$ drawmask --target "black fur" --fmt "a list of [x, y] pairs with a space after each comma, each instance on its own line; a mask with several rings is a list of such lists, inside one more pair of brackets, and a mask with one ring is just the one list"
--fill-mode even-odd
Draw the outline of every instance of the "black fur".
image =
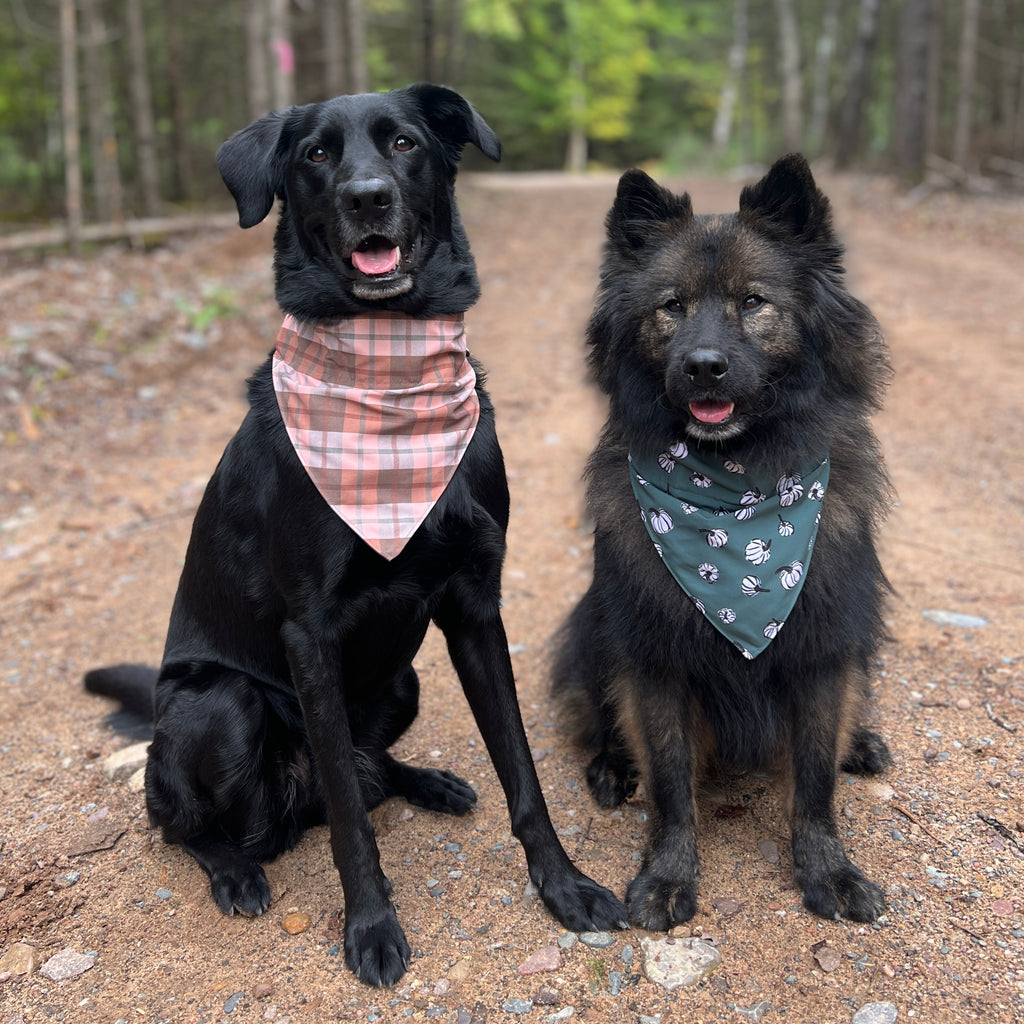
[[[411, 952], [394, 912], [367, 811], [394, 794], [430, 810], [463, 815], [476, 804], [476, 792], [451, 773], [399, 763], [387, 751], [417, 716], [419, 682], [411, 663], [432, 620], [440, 628], [507, 797], [514, 832], [523, 843], [532, 877], [546, 904], [568, 929], [620, 927], [626, 914], [620, 902], [573, 867], [552, 830], [523, 730], [499, 604], [509, 497], [491, 404], [481, 387], [481, 423], [443, 498], [401, 554], [389, 563], [356, 537], [325, 503], [298, 461], [280, 418], [268, 359], [249, 382], [250, 411], [220, 461], [198, 510], [171, 617], [160, 675], [124, 666], [90, 672], [87, 687], [134, 702], [155, 686], [155, 731], [145, 774], [148, 811], [168, 842], [181, 844], [209, 875], [213, 898], [223, 911], [260, 914], [272, 899], [261, 864], [292, 846], [308, 825], [327, 821], [346, 903], [346, 964], [370, 985], [393, 985], [404, 973]], [[474, 264], [454, 204], [455, 164], [468, 141], [496, 160], [501, 151], [495, 134], [461, 96], [442, 87], [419, 85], [385, 94], [349, 96], [269, 114], [229, 139], [217, 153], [220, 170], [237, 203], [242, 227], [258, 224], [281, 199], [275, 242], [276, 293], [283, 310], [306, 320], [393, 309], [420, 317], [462, 312], [479, 296]], [[368, 278], [352, 265], [351, 252], [370, 235], [402, 247], [403, 261], [391, 274]]]
[[[875, 318], [843, 287], [842, 249], [833, 232], [829, 207], [801, 156], [779, 160], [761, 182], [743, 190], [738, 214], [695, 217], [688, 196], [674, 196], [639, 170], [625, 173], [607, 222], [608, 238], [596, 306], [589, 326], [590, 364], [610, 400], [610, 416], [588, 466], [588, 505], [595, 524], [594, 579], [561, 633], [554, 687], [574, 708], [583, 743], [597, 750], [586, 775], [598, 803], [609, 808], [630, 797], [642, 772], [656, 813], [641, 870], [626, 892], [631, 923], [660, 931], [690, 918], [697, 908], [694, 780], [710, 761], [744, 769], [781, 768], [791, 781], [793, 858], [806, 907], [821, 915], [871, 921], [883, 911], [883, 894], [846, 859], [831, 810], [837, 768], [878, 773], [890, 760], [883, 739], [864, 729], [870, 667], [883, 634], [882, 601], [888, 586], [875, 552], [874, 530], [892, 500], [869, 419], [890, 376], [887, 355]], [[803, 591], [778, 637], [751, 662], [702, 617], [660, 561], [637, 510], [627, 467], [628, 451], [654, 456], [682, 437], [692, 449], [717, 452], [751, 468], [781, 473], [828, 448], [832, 468], [818, 539]], [[733, 412], [720, 424], [701, 421], [689, 406], [710, 400], [733, 402]]]

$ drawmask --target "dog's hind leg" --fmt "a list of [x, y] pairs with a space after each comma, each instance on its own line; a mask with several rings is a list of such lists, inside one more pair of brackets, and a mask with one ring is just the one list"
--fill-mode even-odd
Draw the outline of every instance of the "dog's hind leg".
[[878, 734], [859, 726], [851, 737], [845, 754], [840, 766], [843, 771], [853, 774], [875, 775], [879, 774], [892, 763], [892, 756], [883, 738]]

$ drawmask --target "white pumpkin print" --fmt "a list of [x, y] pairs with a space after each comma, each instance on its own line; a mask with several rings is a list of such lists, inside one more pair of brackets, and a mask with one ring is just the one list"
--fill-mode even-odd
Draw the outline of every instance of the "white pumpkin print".
[[736, 613], [730, 608], [721, 608], [717, 614], [719, 619], [725, 624], [732, 624], [736, 619]]
[[703, 602], [698, 598], [692, 598], [694, 605], [698, 611], [702, 614], [706, 614], [706, 607]]
[[713, 548], [722, 548], [726, 546], [728, 542], [728, 533], [723, 529], [715, 529], [709, 530], [699, 530], [699, 532], [705, 535], [705, 539], [708, 545]]
[[711, 486], [712, 482], [710, 478], [703, 474], [693, 470], [690, 475], [691, 482], [695, 487], [702, 488], [707, 488]]
[[735, 518], [740, 522], [748, 520], [756, 515], [756, 509], [752, 506], [742, 506], [733, 513]]
[[654, 547], [659, 557], [663, 559], [664, 557], [664, 551], [662, 545], [655, 543]]
[[775, 619], [771, 619], [765, 626], [763, 630], [763, 634], [766, 639], [771, 640], [777, 637], [784, 623], [785, 622]]
[[693, 514], [698, 511], [697, 507], [686, 502], [681, 502], [680, 507], [683, 514], [688, 516]]
[[667, 533], [672, 530], [674, 523], [672, 518], [666, 510], [662, 508], [655, 509], [651, 508], [649, 512], [651, 528], [660, 535]]
[[740, 464], [732, 460], [725, 460], [723, 465], [726, 470], [732, 473], [741, 475], [745, 473], [744, 467]]
[[744, 492], [740, 499], [740, 504], [744, 506], [752, 506], [765, 501], [767, 496], [755, 487]]
[[646, 488], [649, 482], [642, 476], [638, 473], [635, 473], [636, 481], [641, 487]]
[[703, 581], [707, 583], [715, 583], [719, 578], [719, 570], [715, 565], [709, 562], [703, 562], [697, 567], [698, 574]]
[[795, 529], [793, 523], [783, 519], [781, 516], [778, 516], [779, 520], [778, 532], [780, 536], [786, 537], [794, 535]]
[[815, 481], [809, 489], [807, 495], [810, 500], [817, 501], [822, 501], [825, 493], [825, 488], [820, 481]]
[[688, 448], [685, 442], [681, 441], [677, 441], [669, 446], [668, 452], [674, 459], [679, 460], [685, 459], [688, 454]]
[[769, 593], [770, 591], [766, 588], [762, 587], [760, 578], [755, 575], [746, 575], [741, 582], [741, 591], [743, 595], [748, 597], [755, 596], [760, 593]]
[[795, 561], [775, 571], [781, 583], [785, 590], [793, 589], [799, 582], [802, 577], [804, 570], [804, 564], [800, 561]]
[[676, 462], [670, 453], [666, 451], [659, 454], [657, 460], [660, 467], [667, 473], [671, 473], [675, 469]]
[[761, 565], [767, 562], [771, 556], [771, 541], [754, 538], [746, 545], [744, 553], [746, 560], [755, 565]]
[[794, 504], [802, 497], [804, 490], [802, 483], [802, 477], [798, 474], [781, 477], [777, 485], [777, 492], [780, 498], [780, 503], [782, 507], [788, 507]]
[[723, 506], [719, 506], [713, 510], [712, 514], [717, 517], [721, 517], [726, 516], [730, 514], [730, 510]]

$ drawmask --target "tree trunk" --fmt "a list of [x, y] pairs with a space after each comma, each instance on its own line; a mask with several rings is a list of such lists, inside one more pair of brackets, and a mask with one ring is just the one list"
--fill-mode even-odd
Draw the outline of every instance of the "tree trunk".
[[156, 135], [149, 78], [149, 66], [145, 42], [145, 36], [141, 0], [127, 0], [127, 16], [131, 57], [131, 90], [136, 139], [136, 156], [142, 191], [142, 204], [146, 217], [157, 217], [160, 212], [159, 174], [156, 153]]
[[715, 150], [719, 152], [725, 151], [731, 139], [735, 112], [740, 86], [747, 57], [748, 39], [748, 0], [734, 0], [733, 15], [733, 35], [728, 56], [726, 74], [712, 131], [712, 143]]
[[857, 33], [851, 52], [848, 66], [846, 88], [839, 112], [837, 146], [835, 160], [837, 168], [849, 167], [859, 148], [863, 111], [868, 90], [871, 62], [878, 32], [879, 0], [861, 0], [858, 20]]
[[437, 40], [435, 10], [434, 0], [420, 0], [422, 16], [423, 67], [422, 80], [434, 83], [438, 79], [437, 58]]
[[92, 155], [94, 200], [96, 217], [104, 223], [123, 220], [122, 184], [118, 165], [118, 149], [114, 127], [109, 73], [105, 58], [106, 34], [102, 14], [96, 0], [81, 0], [85, 21], [86, 46], [85, 51], [86, 89], [89, 100], [89, 139]]
[[324, 87], [326, 97], [332, 97], [344, 93], [346, 89], [344, 43], [340, 5], [334, 0], [326, 0], [321, 6], [321, 25], [324, 43]]
[[68, 239], [72, 253], [77, 256], [80, 250], [82, 225], [82, 170], [81, 166], [77, 60], [77, 33], [75, 0], [61, 0], [60, 7], [61, 73], [61, 100], [64, 160], [65, 199]]
[[779, 25], [780, 64], [782, 99], [783, 142], [786, 150], [792, 152], [802, 149], [803, 123], [802, 105], [803, 101], [800, 43], [794, 0], [776, 0], [776, 8]]
[[893, 151], [896, 167], [908, 183], [916, 184], [923, 179], [925, 168], [928, 98], [929, 52], [932, 33], [933, 0], [903, 0], [900, 13], [897, 67], [897, 87], [893, 139]]
[[191, 180], [187, 127], [188, 117], [184, 79], [183, 43], [181, 29], [181, 0], [167, 0], [166, 18], [168, 57], [168, 75], [171, 111], [173, 193], [174, 199], [183, 200], [189, 198], [189, 184]]
[[817, 42], [815, 53], [811, 118], [809, 133], [808, 150], [814, 155], [820, 154], [824, 147], [830, 107], [830, 82], [833, 60], [836, 50], [839, 20], [839, 0], [826, 0], [823, 12], [821, 29]]
[[568, 135], [564, 168], [569, 173], [583, 173], [586, 169], [588, 154], [588, 143], [586, 127], [587, 109], [585, 66], [581, 52], [580, 32], [575, 0], [566, 0], [564, 6], [569, 52], [568, 74], [570, 94]]
[[[244, 14], [246, 53], [247, 87], [247, 102], [249, 117], [254, 120], [268, 112], [271, 107], [270, 90], [268, 76], [268, 62], [269, 44], [266, 28], [266, 0], [246, 0]], [[327, 7], [334, 6], [328, 2]]]
[[269, 40], [271, 52], [271, 97], [274, 108], [279, 109], [289, 106], [293, 102], [294, 86], [294, 70], [295, 60], [288, 15], [288, 0], [269, 0]]
[[367, 47], [364, 4], [362, 0], [345, 0], [346, 22], [346, 34], [349, 58], [348, 67], [350, 93], [364, 93], [369, 91], [369, 79], [366, 56]]
[[952, 159], [954, 164], [967, 171], [970, 157], [971, 134], [974, 110], [974, 93], [980, 4], [978, 0], [964, 0], [959, 54], [956, 111]]

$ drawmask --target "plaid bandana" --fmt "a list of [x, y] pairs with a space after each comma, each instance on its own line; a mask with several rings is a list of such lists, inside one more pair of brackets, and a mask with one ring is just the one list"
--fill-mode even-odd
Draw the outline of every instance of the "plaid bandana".
[[772, 480], [759, 479], [734, 461], [699, 457], [678, 441], [652, 461], [629, 455], [631, 482], [648, 532], [667, 568], [704, 616], [750, 660], [759, 655], [778, 634], [799, 597], [812, 553], [829, 476], [829, 461], [826, 457], [803, 469]]
[[429, 513], [451, 479], [475, 431], [480, 412], [475, 373], [467, 357], [462, 314], [421, 321], [398, 313], [382, 313], [322, 323], [301, 322], [288, 315], [281, 327], [273, 360], [273, 377], [279, 408], [293, 447], [311, 479], [333, 510], [368, 544], [387, 559], [396, 557]]

